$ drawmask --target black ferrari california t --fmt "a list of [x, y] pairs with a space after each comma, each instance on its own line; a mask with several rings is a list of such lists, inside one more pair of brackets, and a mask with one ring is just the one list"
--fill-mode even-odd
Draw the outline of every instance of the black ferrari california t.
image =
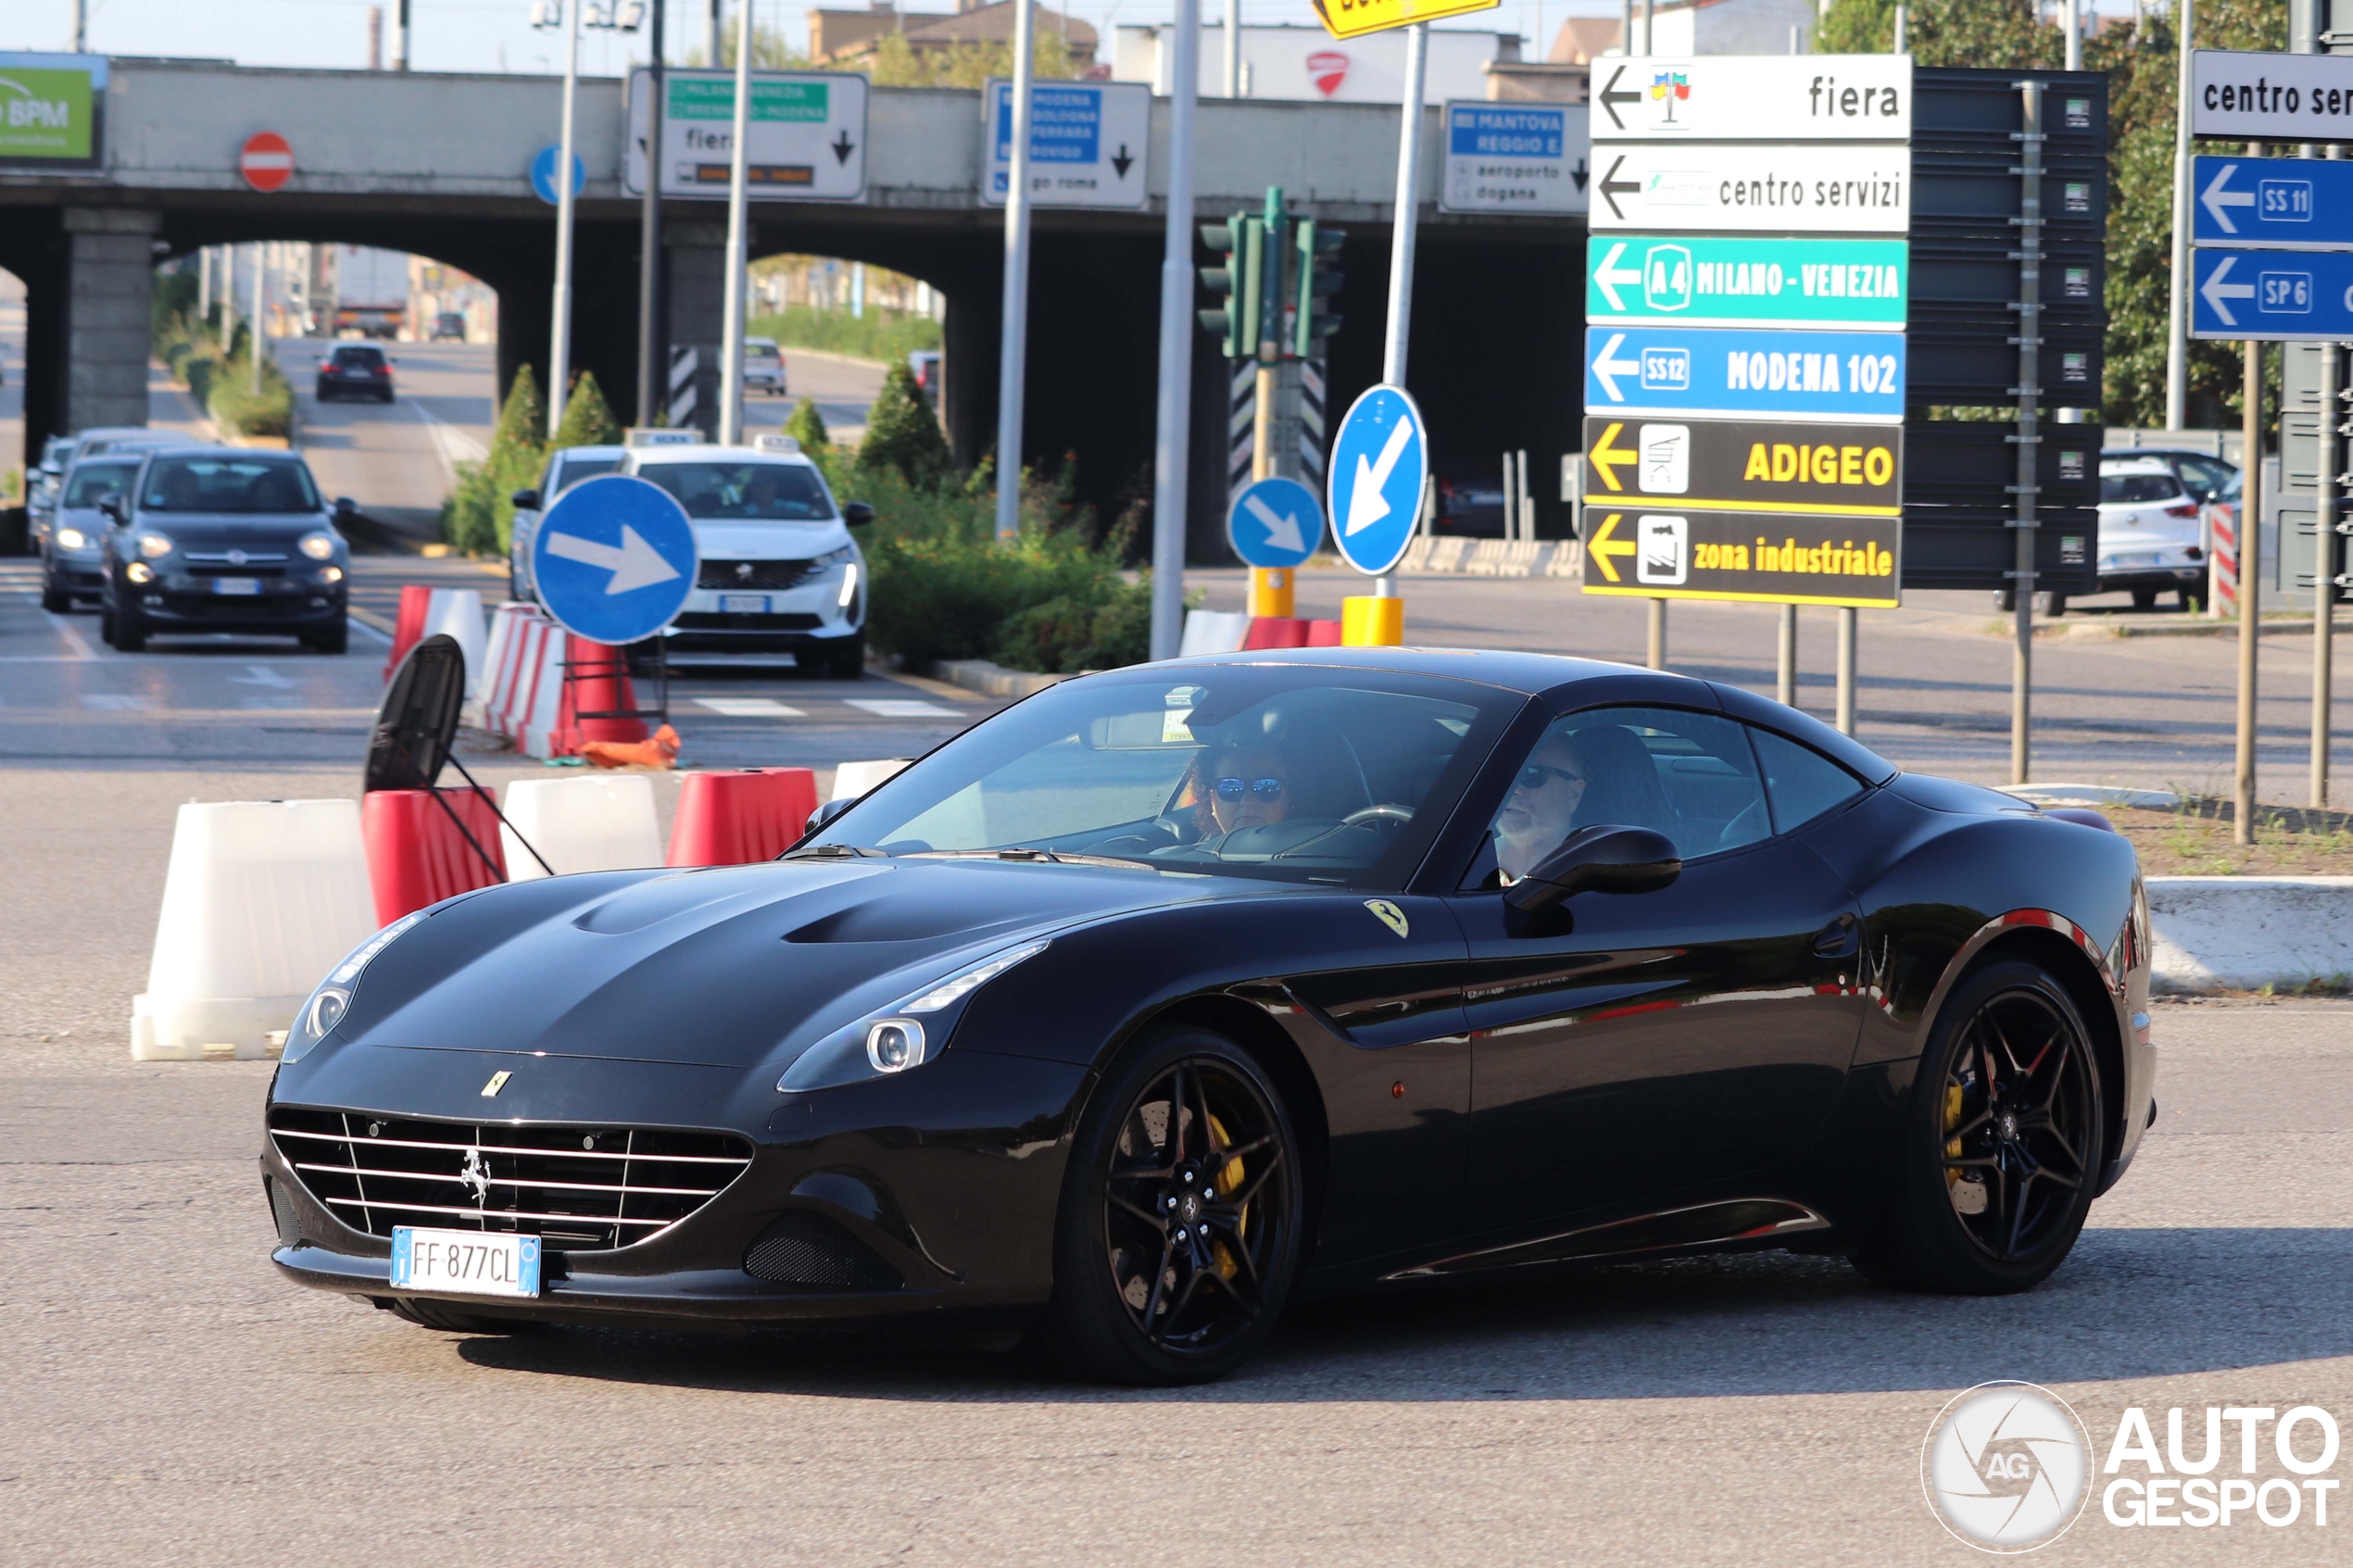
[[1151, 664], [1064, 682], [979, 723], [817, 825], [775, 863], [564, 876], [490, 888], [439, 903], [380, 933], [326, 977], [296, 1022], [269, 1097], [263, 1171], [285, 1274], [442, 1329], [492, 1330], [535, 1320], [676, 1325], [898, 1317], [1030, 1331], [1084, 1374], [1140, 1384], [1201, 1380], [1237, 1366], [1296, 1300], [1440, 1279], [1732, 1248], [1843, 1254], [1873, 1280], [1911, 1289], [1990, 1294], [2031, 1288], [2057, 1268], [2154, 1115], [2146, 909], [2127, 840], [1989, 789], [1902, 771], [1811, 718], [1735, 688], [1668, 674], [1539, 655], [1427, 649], [1298, 649]]

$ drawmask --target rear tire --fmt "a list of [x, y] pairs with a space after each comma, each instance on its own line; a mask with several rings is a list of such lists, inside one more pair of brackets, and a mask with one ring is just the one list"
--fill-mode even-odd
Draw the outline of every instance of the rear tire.
[[2057, 592], [2043, 594], [2043, 614], [2053, 619], [2058, 619], [2066, 614], [2070, 596]]
[[2016, 592], [2014, 588], [2005, 588], [1994, 591], [1994, 601], [1997, 611], [2007, 613], [2014, 612], [2016, 606]]
[[1178, 1023], [1150, 1029], [1114, 1060], [1091, 1096], [1073, 1144], [1054, 1225], [1054, 1291], [1038, 1336], [1040, 1346], [1071, 1370], [1102, 1382], [1164, 1386], [1204, 1382], [1225, 1375], [1258, 1351], [1271, 1333], [1298, 1279], [1304, 1254], [1303, 1173], [1296, 1134], [1279, 1093], [1257, 1061], [1223, 1034]]
[[2159, 591], [2154, 588], [2134, 589], [2132, 594], [2134, 609], [2143, 612], [2153, 611], [2156, 608]]
[[1892, 1287], [1965, 1295], [2005, 1295], [2033, 1288], [2064, 1262], [2084, 1223], [2105, 1158], [2102, 1085], [2089, 1034], [2066, 988], [2038, 961], [1997, 958], [1964, 975], [1941, 1010], [1903, 1117], [1894, 1211], [1878, 1233], [1861, 1237], [1851, 1260], [1869, 1279]]

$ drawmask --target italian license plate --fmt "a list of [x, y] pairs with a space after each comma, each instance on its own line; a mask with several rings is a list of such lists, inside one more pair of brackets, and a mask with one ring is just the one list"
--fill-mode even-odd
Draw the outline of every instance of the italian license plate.
[[394, 1228], [392, 1283], [394, 1286], [514, 1298], [536, 1298], [540, 1292], [542, 1241], [537, 1236], [402, 1226]]
[[731, 614], [757, 614], [765, 613], [767, 607], [767, 596], [762, 595], [722, 595], [720, 604], [722, 612]]
[[223, 577], [213, 580], [213, 591], [216, 595], [251, 596], [261, 593], [259, 579], [241, 577]]

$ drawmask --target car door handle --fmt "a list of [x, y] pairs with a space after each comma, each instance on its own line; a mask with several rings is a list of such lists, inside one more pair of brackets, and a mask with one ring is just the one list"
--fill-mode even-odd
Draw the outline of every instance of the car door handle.
[[1841, 958], [1853, 955], [1859, 949], [1859, 925], [1852, 913], [1841, 915], [1819, 930], [1813, 938], [1812, 950], [1816, 957], [1826, 959]]

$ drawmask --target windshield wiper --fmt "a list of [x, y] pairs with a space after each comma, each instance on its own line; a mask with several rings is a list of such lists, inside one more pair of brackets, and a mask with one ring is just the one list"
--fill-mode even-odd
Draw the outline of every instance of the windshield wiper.
[[1102, 866], [1159, 871], [1160, 867], [1150, 861], [1064, 851], [1054, 851], [1039, 847], [1016, 846], [1004, 847], [950, 851], [918, 851], [910, 858], [943, 858], [985, 859], [1019, 863], [1045, 863]]
[[789, 851], [778, 858], [787, 859], [809, 858], [823, 859], [890, 858], [889, 852], [877, 848], [843, 844], [826, 843]]

